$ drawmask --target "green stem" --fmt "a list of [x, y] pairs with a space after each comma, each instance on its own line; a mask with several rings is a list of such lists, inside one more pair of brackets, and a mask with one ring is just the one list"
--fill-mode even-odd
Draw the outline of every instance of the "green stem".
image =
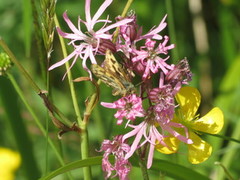
[[0, 36], [0, 44], [6, 53], [7, 53], [11, 60], [18, 68], [28, 81], [33, 88], [37, 93], [41, 92], [41, 90], [35, 83], [27, 72], [23, 67], [17, 60], [16, 58], [10, 50], [2, 38]]
[[[85, 130], [83, 134], [82, 132], [81, 138], [82, 142], [81, 140], [81, 150], [82, 160], [87, 159], [89, 156], [89, 145], [88, 136], [87, 123], [85, 126]], [[84, 167], [83, 170], [84, 176], [84, 180], [91, 180], [92, 178], [91, 166], [86, 166], [88, 167]]]
[[[72, 75], [70, 68], [69, 62], [66, 62], [65, 64], [67, 72], [68, 81], [69, 85], [72, 98], [74, 108], [77, 118], [77, 120], [80, 127], [82, 123], [82, 118], [81, 116], [80, 109], [77, 102], [77, 97], [75, 89], [73, 82]], [[67, 52], [66, 47], [64, 41], [64, 39], [59, 35], [60, 42], [62, 49], [64, 59], [65, 58], [67, 57]], [[60, 27], [58, 20], [55, 14], [54, 19], [55, 23], [57, 27]]]
[[141, 169], [143, 177], [144, 180], [149, 180], [148, 172], [147, 171], [146, 162], [144, 158], [142, 158], [142, 152], [140, 148], [137, 150], [137, 152], [139, 159], [139, 165]]
[[125, 17], [127, 13], [127, 12], [131, 5], [133, 1], [134, 0], [128, 0], [128, 1], [124, 8], [123, 13], [122, 11], [121, 17]]
[[228, 180], [234, 180], [234, 179], [231, 175], [227, 168], [221, 163], [219, 162], [215, 162], [215, 165], [219, 165], [223, 170], [226, 175]]
[[[48, 139], [47, 132], [44, 128], [37, 116], [33, 110], [31, 106], [27, 101], [22, 91], [18, 85], [14, 77], [9, 73], [7, 73], [7, 75], [14, 88], [24, 104], [29, 112], [33, 118], [38, 127], [43, 134], [44, 135], [46, 136], [49, 144], [53, 150], [57, 158], [57, 159], [62, 166], [66, 165], [65, 164], [60, 154], [55, 146], [53, 142], [49, 137]], [[70, 174], [69, 177], [71, 180]]]
[[229, 141], [235, 142], [240, 144], [240, 140], [227, 136], [222, 135], [218, 134], [211, 134], [207, 133], [203, 133], [201, 134], [205, 134], [216, 137]]
[[[71, 94], [72, 98], [73, 104], [77, 118], [78, 123], [81, 130], [82, 131], [80, 135], [81, 137], [81, 155], [83, 160], [88, 158], [89, 154], [89, 147], [87, 127], [87, 121], [83, 120], [82, 121], [80, 110], [77, 102], [77, 98], [76, 93], [73, 82], [70, 67], [68, 62], [65, 63], [65, 64], [67, 72], [68, 80]], [[89, 180], [92, 179], [91, 168], [89, 167], [84, 167], [83, 170], [84, 178], [85, 180]], [[67, 57], [67, 52], [65, 44], [63, 39], [59, 34], [60, 43], [61, 45], [64, 58]], [[60, 27], [60, 26], [57, 18], [55, 14], [54, 19], [56, 26]]]
[[[177, 42], [175, 29], [174, 20], [174, 15], [172, 7], [172, 1], [170, 0], [165, 0], [168, 17], [167, 20], [169, 25], [168, 26], [169, 31], [170, 41], [172, 44], [176, 44]], [[179, 55], [177, 47], [175, 47], [172, 51], [173, 61], [177, 62], [179, 58]]]
[[[13, 63], [15, 64], [22, 74], [27, 80], [28, 82], [32, 87], [37, 94], [41, 97], [44, 102], [44, 103], [48, 103], [48, 106], [45, 104], [49, 111], [54, 111], [60, 117], [68, 123], [71, 122], [65, 118], [63, 114], [50, 102], [44, 92], [43, 94], [42, 91], [38, 86], [33, 80], [24, 68], [19, 62], [8, 47], [1, 37], [0, 38], [0, 45], [3, 49], [8, 55]], [[61, 123], [60, 120], [59, 123]]]

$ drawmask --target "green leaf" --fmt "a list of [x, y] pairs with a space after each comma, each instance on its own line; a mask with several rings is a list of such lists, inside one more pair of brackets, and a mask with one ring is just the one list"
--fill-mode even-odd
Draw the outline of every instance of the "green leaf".
[[[192, 180], [194, 176], [194, 180], [210, 180], [208, 177], [201, 174], [181, 165], [169, 162], [164, 160], [154, 159], [153, 164], [151, 168], [151, 170], [164, 172], [170, 177], [180, 180]], [[102, 161], [102, 156], [96, 156], [98, 157], [93, 157], [83, 160], [76, 161], [65, 165], [66, 166], [63, 166], [43, 177], [39, 180], [49, 180], [59, 175], [72, 170], [88, 166], [101, 165]], [[132, 158], [132, 162], [133, 166], [138, 166], [138, 161], [136, 157]], [[112, 163], [114, 159], [112, 155], [109, 159]]]
[[[178, 164], [172, 163], [168, 161], [165, 160], [155, 159], [154, 158], [153, 163], [151, 169], [151, 170], [165, 172], [167, 176], [171, 177], [178, 180], [193, 180], [191, 179], [198, 180], [210, 180], [208, 177], [201, 174], [197, 172], [192, 170], [192, 169], [182, 166]], [[138, 162], [134, 162], [133, 165], [137, 165]]]
[[[55, 177], [56, 177], [56, 176], [69, 171], [72, 170], [79, 168], [90, 166], [99, 165], [101, 165], [102, 161], [102, 156], [96, 156], [98, 157], [93, 157], [86, 159], [77, 161], [67, 164], [66, 165], [59, 168], [54, 171], [53, 171], [47, 175], [41, 178], [40, 180], [49, 180]], [[110, 160], [113, 160], [113, 156], [110, 156]]]

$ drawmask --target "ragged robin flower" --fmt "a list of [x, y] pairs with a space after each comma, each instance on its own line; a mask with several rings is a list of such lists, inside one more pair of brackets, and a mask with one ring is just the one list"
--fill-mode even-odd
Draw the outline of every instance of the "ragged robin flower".
[[112, 103], [101, 102], [101, 105], [108, 108], [118, 109], [118, 110], [114, 116], [118, 119], [117, 124], [120, 125], [122, 124], [124, 116], [127, 120], [133, 121], [137, 117], [143, 117], [144, 115], [144, 111], [142, 105], [142, 101], [140, 97], [136, 96], [136, 94], [132, 94], [127, 96], [126, 96]]
[[[110, 25], [107, 25], [112, 22], [107, 19], [99, 19], [108, 6], [112, 3], [112, 0], [105, 0], [104, 2], [97, 11], [95, 15], [91, 18], [90, 10], [91, 0], [85, 0], [85, 12], [86, 22], [80, 18], [78, 20], [78, 27], [77, 29], [68, 17], [66, 12], [62, 14], [65, 21], [73, 33], [66, 33], [62, 31], [58, 26], [57, 30], [60, 36], [67, 39], [71, 39], [70, 44], [74, 47], [74, 51], [65, 58], [52, 66], [48, 69], [51, 70], [62, 65], [74, 57], [71, 67], [73, 66], [79, 56], [83, 60], [82, 63], [83, 68], [88, 71], [91, 77], [91, 71], [87, 67], [86, 62], [88, 58], [90, 59], [92, 64], [97, 64], [96, 60], [94, 56], [97, 54], [104, 54], [107, 48], [114, 52], [115, 50], [115, 45], [111, 42], [112, 38], [112, 34], [109, 33], [109, 29], [110, 30], [130, 22], [133, 20], [131, 19], [124, 19]], [[103, 27], [96, 31], [94, 30], [94, 26], [98, 23], [104, 23]], [[80, 26], [82, 22], [86, 26], [87, 32], [85, 33], [82, 32]]]
[[[208, 143], [199, 137], [199, 134], [204, 133], [215, 134], [219, 133], [223, 126], [224, 122], [224, 117], [222, 111], [217, 107], [214, 108], [203, 117], [199, 118], [199, 115], [196, 115], [198, 108], [200, 104], [201, 97], [199, 92], [197, 89], [190, 87], [182, 87], [175, 97], [179, 105], [179, 107], [175, 114], [173, 121], [177, 122], [182, 124], [188, 128], [189, 138], [194, 142], [191, 144], [187, 144], [188, 148], [188, 160], [193, 164], [198, 164], [207, 160], [210, 156], [212, 152], [212, 146]], [[175, 153], [178, 149], [179, 141], [177, 138], [171, 137], [167, 137], [164, 141], [172, 150], [166, 147], [164, 147], [160, 144], [155, 147], [160, 152], [167, 154]]]
[[[105, 179], [111, 178], [118, 176], [120, 180], [126, 180], [128, 179], [128, 175], [131, 169], [131, 165], [129, 161], [128, 160], [124, 158], [125, 154], [130, 151], [130, 146], [123, 141], [122, 139], [123, 135], [119, 135], [114, 137], [113, 141], [109, 140], [104, 140], [101, 147], [100, 152], [103, 151], [104, 151], [104, 153], [102, 161], [102, 168], [105, 173]], [[113, 155], [115, 159], [115, 163], [113, 164], [110, 163], [109, 158], [109, 157], [111, 154]], [[113, 175], [111, 174], [115, 172], [117, 174]]]
[[172, 44], [168, 46], [167, 45], [167, 44], [169, 40], [168, 36], [164, 36], [164, 40], [163, 43], [159, 43], [155, 48], [156, 41], [154, 41], [150, 39], [146, 39], [145, 46], [140, 47], [140, 50], [134, 49], [132, 51], [133, 55], [134, 53], [135, 55], [132, 59], [133, 63], [138, 62], [138, 61], [142, 63], [145, 68], [145, 69], [142, 76], [143, 80], [150, 78], [152, 72], [154, 74], [158, 72], [159, 72], [159, 68], [165, 74], [170, 70], [172, 69], [172, 66], [167, 64], [165, 61], [169, 60], [169, 56], [163, 58], [159, 56], [162, 55], [160, 54], [166, 55], [168, 54], [168, 50], [170, 50], [174, 48], [174, 45]]

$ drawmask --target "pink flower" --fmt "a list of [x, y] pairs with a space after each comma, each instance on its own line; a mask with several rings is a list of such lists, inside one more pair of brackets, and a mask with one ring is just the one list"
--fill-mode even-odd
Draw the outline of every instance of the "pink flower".
[[[156, 40], [162, 40], [163, 38], [159, 33], [166, 27], [167, 23], [165, 21], [166, 15], [162, 20], [158, 26], [153, 28], [146, 34], [142, 36], [142, 28], [136, 24], [136, 15], [132, 14], [127, 17], [134, 20], [131, 22], [120, 26], [120, 35], [116, 46], [118, 51], [122, 51], [127, 58], [133, 62], [128, 64], [131, 69], [135, 70], [137, 74], [141, 75], [143, 80], [145, 81], [151, 77], [151, 75], [157, 73], [160, 69], [166, 74], [173, 67], [165, 62], [169, 57], [168, 56], [164, 57], [160, 57], [160, 55], [167, 55], [169, 50], [174, 48], [173, 44], [166, 46], [169, 40], [168, 36], [164, 36], [163, 42], [158, 44], [159, 45], [155, 48]], [[139, 48], [136, 43], [142, 40], [146, 40], [145, 45]]]
[[[142, 31], [142, 28], [138, 26], [136, 22], [138, 20], [136, 20], [137, 18], [134, 12], [130, 12], [132, 13], [130, 14], [125, 18], [133, 19], [133, 21], [131, 21], [131, 22], [120, 26], [120, 34], [119, 39], [121, 42], [121, 39], [125, 41], [125, 45], [126, 44], [130, 45], [135, 43], [135, 41], [139, 39], [141, 35]], [[121, 17], [120, 18], [121, 20]]]
[[165, 22], [167, 15], [165, 15], [161, 22], [159, 24], [156, 28], [154, 27], [147, 33], [144, 35], [142, 35], [142, 27], [139, 27], [136, 22], [136, 15], [133, 13], [126, 17], [134, 20], [131, 22], [120, 26], [120, 34], [125, 41], [127, 45], [135, 45], [135, 43], [141, 40], [146, 39], [150, 39], [161, 40], [162, 38], [162, 36], [157, 33], [160, 33], [167, 25], [167, 23]]
[[118, 109], [117, 113], [113, 116], [118, 119], [117, 124], [120, 125], [122, 124], [124, 116], [127, 120], [131, 120], [131, 121], [135, 120], [136, 117], [143, 117], [144, 115], [144, 111], [142, 105], [142, 99], [134, 94], [132, 94], [121, 98], [113, 103], [109, 103], [101, 102], [101, 105], [108, 108]]
[[167, 64], [165, 61], [168, 60], [169, 56], [162, 58], [158, 55], [162, 54], [165, 55], [169, 52], [167, 51], [174, 48], [174, 44], [167, 46], [166, 45], [169, 39], [166, 35], [165, 38], [164, 36], [165, 40], [156, 47], [158, 48], [155, 48], [156, 41], [155, 41], [148, 39], [146, 40], [145, 45], [140, 48], [140, 50], [134, 49], [132, 51], [133, 54], [135, 54], [133, 58], [132, 59], [133, 62], [141, 62], [145, 68], [143, 74], [143, 80], [150, 78], [152, 72], [154, 74], [156, 73], [161, 69], [164, 74], [165, 74], [174, 67], [171, 67], [173, 66]]
[[[189, 144], [193, 143], [191, 139], [188, 138], [187, 128], [181, 124], [180, 123], [172, 122], [167, 118], [162, 118], [161, 116], [162, 114], [157, 113], [157, 109], [156, 106], [150, 106], [146, 114], [144, 121], [142, 122], [138, 125], [134, 125], [128, 124], [128, 127], [130, 127], [134, 129], [123, 136], [123, 141], [127, 140], [127, 139], [135, 136], [135, 138], [131, 146], [131, 147], [130, 151], [126, 154], [125, 159], [127, 159], [131, 157], [136, 150], [144, 145], [144, 144], [149, 143], [150, 147], [149, 148], [147, 162], [147, 168], [151, 168], [154, 153], [154, 149], [157, 144], [162, 144], [160, 145], [165, 146], [171, 149], [164, 141], [164, 138], [169, 137], [166, 135], [166, 131], [167, 132], [173, 135], [173, 136], [186, 143]], [[186, 137], [180, 134], [171, 127], [178, 128], [182, 128], [184, 129], [186, 133]]]
[[155, 88], [151, 90], [149, 94], [149, 98], [151, 101], [152, 102], [156, 103], [154, 107], [156, 112], [157, 112], [159, 116], [159, 120], [160, 120], [163, 122], [168, 122], [173, 118], [175, 110], [174, 112], [175, 107], [174, 98], [174, 97], [172, 94], [172, 88], [169, 89], [169, 86], [166, 86], [166, 88]]
[[164, 86], [164, 75], [161, 71], [160, 75], [159, 86], [160, 87], [151, 89], [148, 93], [148, 96], [151, 101], [151, 102], [155, 104], [154, 108], [157, 113], [158, 113], [159, 117], [160, 120], [161, 118], [161, 122], [168, 122], [173, 118], [175, 110], [174, 112], [175, 106], [174, 94], [175, 95], [177, 91], [169, 84], [165, 84]]
[[[108, 26], [106, 25], [112, 22], [108, 19], [102, 20], [103, 19], [98, 20], [108, 6], [112, 3], [112, 0], [105, 0], [104, 2], [97, 11], [95, 15], [91, 18], [90, 11], [90, 6], [91, 0], [86, 0], [85, 5], [85, 13], [86, 21], [83, 21], [79, 16], [78, 23], [78, 28], [75, 27], [68, 17], [66, 12], [63, 13], [63, 17], [66, 22], [73, 33], [64, 33], [61, 29], [57, 27], [58, 33], [63, 37], [71, 40], [69, 44], [70, 44], [74, 47], [74, 51], [65, 58], [59, 62], [51, 66], [48, 70], [51, 70], [62, 65], [74, 57], [71, 67], [73, 66], [79, 56], [83, 60], [82, 63], [83, 68], [88, 71], [91, 77], [91, 73], [86, 65], [86, 61], [89, 57], [92, 64], [97, 64], [96, 60], [94, 56], [98, 53], [99, 54], [104, 54], [107, 48], [115, 52], [115, 45], [111, 41], [113, 36], [108, 31], [132, 21], [132, 19], [124, 19]], [[96, 31], [94, 31], [94, 26], [99, 22], [104, 23], [103, 27]], [[84, 33], [81, 30], [80, 23], [83, 23], [86, 27], [88, 32]]]
[[[129, 145], [123, 142], [122, 139], [123, 135], [119, 135], [115, 137], [113, 141], [108, 140], [104, 140], [101, 147], [100, 151], [105, 151], [103, 156], [102, 163], [102, 168], [105, 173], [106, 171], [105, 179], [111, 177], [112, 172], [112, 171], [116, 171], [116, 174], [113, 176], [112, 177], [119, 176], [119, 179], [122, 180], [127, 180], [128, 178], [128, 173], [129, 173], [131, 168], [131, 164], [125, 159], [124, 158], [125, 155], [130, 149]], [[109, 155], [112, 154], [115, 156], [115, 163], [113, 166], [109, 161]]]
[[[148, 96], [151, 101], [154, 105], [148, 109], [148, 114], [152, 114], [151, 116], [155, 118], [155, 120], [161, 128], [162, 130], [167, 132], [171, 134], [180, 140], [188, 144], [192, 144], [192, 140], [189, 139], [188, 131], [186, 127], [180, 123], [172, 122], [172, 120], [174, 117], [175, 109], [176, 107], [174, 98], [176, 94], [179, 91], [180, 87], [178, 85], [172, 88], [171, 84], [164, 84], [164, 74], [160, 73], [159, 87], [158, 88], [154, 88], [149, 91]], [[172, 127], [176, 128], [180, 128], [184, 130], [185, 132], [185, 136], [180, 135], [177, 131], [175, 131]]]
[[[150, 145], [149, 151], [148, 153], [147, 168], [150, 168], [152, 164], [153, 157], [156, 140], [162, 144], [163, 146], [167, 146], [166, 145], [163, 141], [164, 136], [160, 133], [159, 132], [156, 126], [152, 123], [147, 121], [144, 121], [138, 125], [134, 125], [128, 124], [129, 127], [133, 128], [133, 130], [123, 136], [123, 141], [124, 141], [129, 138], [135, 136], [135, 138], [131, 146], [131, 147], [130, 151], [126, 154], [125, 159], [127, 159], [131, 157], [136, 150], [148, 142]], [[145, 138], [143, 141], [142, 138]]]

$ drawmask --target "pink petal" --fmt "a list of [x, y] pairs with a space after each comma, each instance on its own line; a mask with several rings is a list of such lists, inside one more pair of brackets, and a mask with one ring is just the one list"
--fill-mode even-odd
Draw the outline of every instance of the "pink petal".
[[179, 140], [188, 144], [192, 144], [193, 142], [191, 139], [187, 138], [184, 136], [183, 136], [177, 132], [173, 130], [173, 129], [168, 126], [163, 126], [162, 124], [162, 128], [167, 131], [175, 137], [179, 139]]
[[[152, 165], [154, 151], [155, 145], [151, 144], [150, 145], [148, 156], [147, 165], [147, 169], [149, 169]], [[155, 141], [155, 139], [153, 135], [151, 141]]]
[[157, 34], [164, 29], [167, 25], [168, 24], [164, 22], [167, 16], [166, 14], [164, 17], [158, 26], [158, 27], [152, 30], [145, 35], [141, 36], [140, 40], [141, 39], [146, 39], [150, 37], [151, 36], [155, 37], [154, 38], [154, 39], [161, 40], [162, 38], [163, 37]]
[[102, 102], [100, 104], [105, 107], [108, 108], [116, 108], [117, 107], [114, 103], [110, 103]]
[[105, 31], [109, 31], [109, 30], [120, 26], [130, 22], [134, 20], [132, 19], [124, 19], [122, 20], [117, 22], [106, 27], [106, 28], [101, 29], [95, 33], [97, 34], [101, 34], [107, 32]]
[[62, 60], [49, 67], [48, 71], [49, 69], [49, 71], [64, 64], [68, 61], [74, 56], [77, 55], [76, 52], [76, 50], [72, 52], [72, 53]]
[[72, 31], [73, 32], [78, 35], [81, 36], [86, 36], [82, 33], [80, 33], [82, 32], [78, 30], [68, 17], [66, 12], [64, 12], [63, 15], [63, 17], [65, 21], [68, 25], [69, 27]]
[[90, 8], [91, 0], [86, 0], [85, 3], [85, 11], [86, 25], [88, 30], [89, 30], [91, 25], [91, 21]]
[[[132, 155], [135, 151], [136, 150], [141, 139], [143, 135], [145, 127], [144, 129], [144, 126], [141, 127], [143, 128], [138, 128], [139, 131], [138, 132], [135, 139], [134, 140], [131, 146], [131, 147], [130, 151], [126, 154], [125, 159], [127, 159], [132, 156]], [[123, 139], [125, 139], [124, 136]]]
[[102, 4], [93, 17], [92, 20], [91, 28], [93, 28], [93, 27], [96, 22], [106, 9], [112, 2], [112, 0], [104, 0], [106, 1]]
[[70, 33], [66, 33], [62, 31], [58, 26], [57, 28], [56, 28], [59, 35], [63, 37], [68, 39], [79, 40], [84, 40], [87, 36], [84, 34], [78, 35], [80, 34]]

